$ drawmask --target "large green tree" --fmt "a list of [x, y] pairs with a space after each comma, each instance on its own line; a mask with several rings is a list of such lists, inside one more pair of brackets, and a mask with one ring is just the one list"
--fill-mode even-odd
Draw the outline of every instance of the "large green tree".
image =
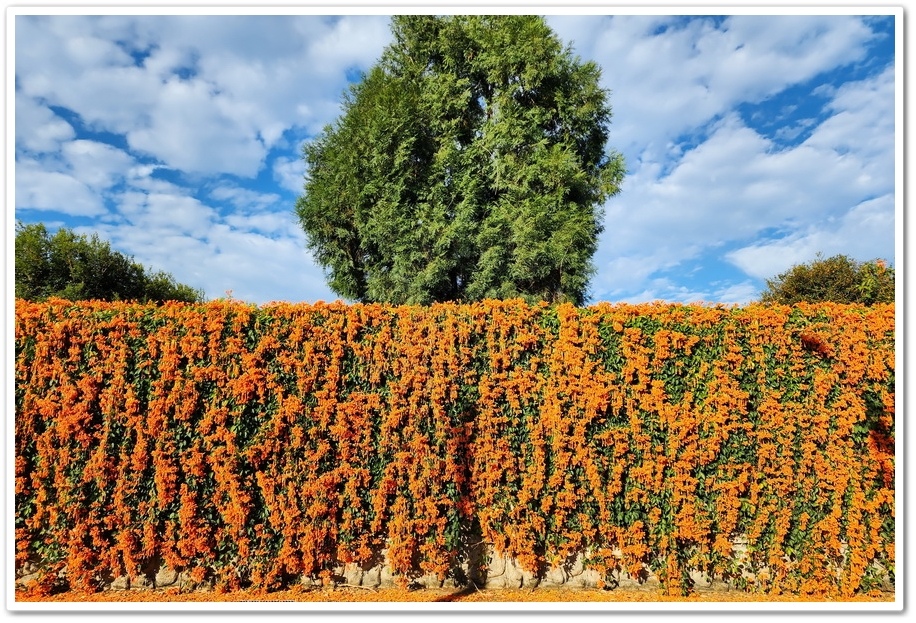
[[845, 255], [836, 255], [826, 259], [819, 253], [814, 261], [798, 264], [767, 282], [767, 288], [761, 295], [761, 302], [791, 305], [800, 302], [828, 302], [865, 304], [892, 303], [895, 299], [895, 272], [882, 260], [859, 262]]
[[305, 190], [295, 206], [310, 248], [336, 293], [353, 300], [421, 304], [447, 300], [464, 301], [492, 298], [584, 302], [603, 215], [600, 205], [618, 191], [625, 172], [622, 156], [606, 149], [611, 114], [607, 92], [599, 86], [600, 68], [573, 55], [539, 16], [397, 16], [392, 19], [393, 40], [375, 66], [344, 97], [342, 116], [303, 148], [307, 167]]
[[18, 222], [16, 226], [15, 249], [15, 297], [31, 300], [42, 300], [53, 297], [75, 300], [129, 300], [161, 302], [168, 300], [195, 302], [203, 299], [203, 292], [186, 285], [177, 283], [171, 275], [162, 271], [151, 272], [122, 253], [112, 250], [109, 243], [101, 240], [94, 234], [90, 237], [78, 235], [68, 228], [61, 228], [52, 236], [42, 223], [28, 224]]

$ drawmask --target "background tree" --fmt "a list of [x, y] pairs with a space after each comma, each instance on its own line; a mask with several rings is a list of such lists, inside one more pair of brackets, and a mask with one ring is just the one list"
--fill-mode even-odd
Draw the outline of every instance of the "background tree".
[[869, 305], [877, 303], [892, 303], [895, 299], [894, 268], [889, 268], [883, 260], [860, 263], [843, 254], [824, 259], [819, 253], [817, 259], [807, 264], [798, 264], [771, 280], [767, 280], [767, 288], [761, 295], [762, 302], [777, 303], [791, 305], [802, 301], [813, 302], [828, 301], [842, 303], [857, 303]]
[[600, 71], [593, 62], [580, 62], [539, 16], [395, 16], [392, 21], [393, 41], [377, 64], [344, 97], [342, 116], [303, 148], [307, 167], [305, 190], [295, 206], [310, 248], [335, 292], [352, 300], [420, 304], [436, 301], [519, 297], [532, 300], [584, 302], [602, 220], [601, 203], [618, 192], [625, 171], [621, 155], [605, 151], [611, 114], [607, 92], [599, 86]]
[[42, 223], [26, 225], [18, 221], [16, 228], [15, 249], [15, 297], [31, 300], [43, 300], [51, 296], [73, 300], [130, 300], [162, 302], [168, 300], [195, 302], [203, 299], [203, 291], [176, 282], [169, 274], [161, 271], [149, 274], [145, 268], [120, 252], [113, 251], [108, 242], [101, 241], [95, 234], [90, 238], [63, 227], [52, 236]]

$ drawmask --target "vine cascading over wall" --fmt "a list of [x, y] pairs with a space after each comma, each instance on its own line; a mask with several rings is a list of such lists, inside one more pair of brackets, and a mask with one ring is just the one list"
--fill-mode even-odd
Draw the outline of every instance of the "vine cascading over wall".
[[[422, 307], [328, 304], [273, 304], [259, 308], [231, 301], [156, 305], [16, 301], [15, 417], [16, 565], [38, 561], [48, 582], [64, 568], [71, 587], [97, 589], [113, 576], [136, 575], [151, 558], [222, 588], [277, 587], [299, 576], [328, 579], [340, 565], [385, 563], [404, 580], [432, 573], [443, 579], [468, 567], [468, 548], [483, 542], [537, 577], [585, 553], [585, 564], [609, 582], [620, 572], [637, 578], [650, 572], [672, 591], [689, 590], [691, 571], [761, 590], [848, 594], [870, 587], [876, 567], [893, 572], [895, 547], [894, 496], [894, 306], [799, 305], [738, 307], [665, 305], [532, 306], [516, 301]], [[748, 543], [740, 559], [733, 554], [736, 537]]]

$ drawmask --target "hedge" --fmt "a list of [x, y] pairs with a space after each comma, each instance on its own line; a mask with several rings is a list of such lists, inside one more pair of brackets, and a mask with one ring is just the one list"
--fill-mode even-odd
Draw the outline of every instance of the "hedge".
[[[278, 303], [259, 307], [226, 300], [202, 304], [34, 303], [15, 301], [15, 563], [40, 562], [45, 579], [65, 574], [70, 587], [99, 591], [105, 578], [135, 574], [153, 558], [224, 590], [250, 586], [276, 589], [301, 576], [327, 579], [339, 563], [373, 564], [384, 549], [389, 566], [405, 580], [423, 574], [454, 575], [473, 544], [483, 542], [538, 575], [585, 551], [588, 565], [612, 582], [615, 574], [656, 575], [671, 591], [688, 591], [692, 569], [754, 591], [851, 594], [874, 586], [878, 572], [893, 574], [895, 546], [894, 492], [895, 314], [894, 305], [702, 306], [601, 304], [587, 308], [506, 301], [424, 307]], [[737, 557], [735, 542], [747, 544]]]

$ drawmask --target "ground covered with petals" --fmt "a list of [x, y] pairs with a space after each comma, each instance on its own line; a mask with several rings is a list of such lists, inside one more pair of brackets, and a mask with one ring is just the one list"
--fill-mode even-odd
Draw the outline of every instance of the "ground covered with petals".
[[831, 597], [827, 595], [814, 596], [778, 595], [745, 592], [736, 590], [697, 591], [688, 596], [668, 596], [658, 589], [635, 590], [616, 590], [547, 588], [514, 590], [506, 589], [485, 590], [465, 589], [422, 589], [412, 590], [396, 588], [372, 589], [340, 587], [315, 589], [299, 588], [274, 592], [242, 591], [219, 593], [208, 591], [182, 592], [177, 589], [153, 590], [106, 591], [98, 593], [67, 592], [49, 596], [30, 595], [27, 591], [17, 590], [16, 602], [205, 602], [291, 602], [295, 603], [400, 602], [612, 602], [620, 603], [678, 602], [892, 602], [895, 594], [877, 591], [848, 598]]

